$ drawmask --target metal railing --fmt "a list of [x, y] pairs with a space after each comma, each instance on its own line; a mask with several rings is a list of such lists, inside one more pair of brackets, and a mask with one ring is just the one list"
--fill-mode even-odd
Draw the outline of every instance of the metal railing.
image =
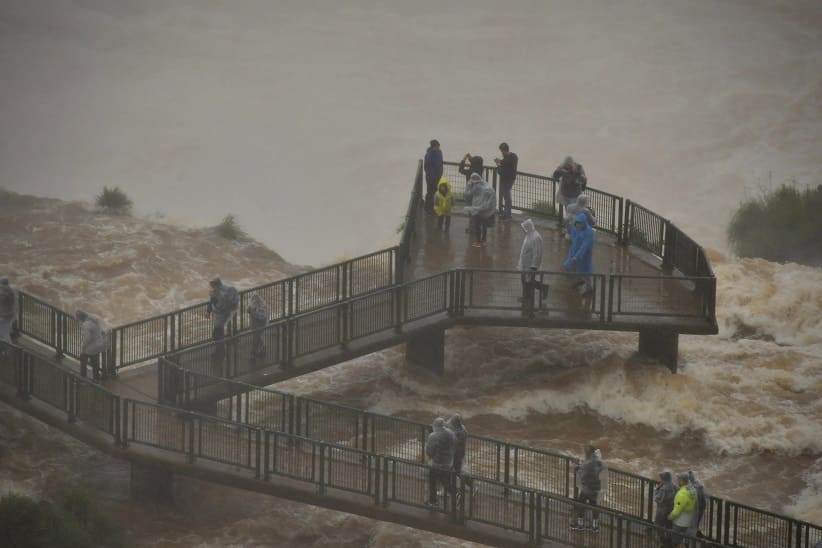
[[[397, 417], [388, 416], [223, 379], [215, 378], [182, 369], [177, 364], [161, 359], [160, 374], [166, 378], [168, 371], [175, 371], [177, 387], [166, 385], [162, 392], [170, 403], [186, 408], [205, 409], [203, 402], [213, 402], [208, 411], [220, 417], [287, 434], [297, 435], [323, 443], [340, 445], [419, 465], [424, 462], [424, 444], [431, 430], [429, 425]], [[473, 477], [563, 497], [572, 497], [576, 494], [575, 457], [536, 449], [476, 435], [469, 435], [465, 459]], [[702, 530], [710, 539], [733, 543], [740, 538], [746, 546], [811, 546], [822, 537], [822, 529], [817, 526], [715, 497], [711, 497], [702, 523]], [[602, 507], [648, 524], [653, 518], [653, 492], [656, 482], [649, 478], [617, 469], [610, 469]], [[220, 390], [204, 393], [201, 387], [220, 385]], [[215, 394], [231, 394], [221, 402], [214, 404]], [[774, 543], [774, 538], [800, 539], [787, 543]]]
[[[280, 419], [278, 424], [290, 424], [294, 434], [242, 422], [145, 402], [119, 398], [50, 363], [34, 363], [35, 356], [23, 348], [4, 345], [1, 366], [15, 373], [0, 375], [0, 382], [15, 388], [23, 398], [33, 397], [66, 414], [68, 421], [76, 420], [108, 433], [124, 446], [145, 445], [183, 455], [191, 464], [204, 459], [228, 466], [237, 474], [250, 473], [262, 482], [278, 475], [314, 484], [321, 496], [334, 489], [362, 495], [375, 504], [421, 506], [427, 497], [430, 467], [414, 459], [389, 454], [370, 440], [389, 439], [377, 433], [395, 430], [385, 423], [398, 424], [407, 442], [394, 439], [382, 444], [395, 448], [423, 441], [428, 432], [425, 425], [318, 401], [275, 393], [281, 413], [296, 413], [295, 419]], [[596, 537], [598, 546], [654, 546], [663, 530], [650, 524], [653, 481], [614, 469], [609, 472], [608, 500], [596, 508], [572, 501], [569, 476], [572, 458], [471, 435], [468, 447], [469, 463], [474, 451], [485, 452], [484, 465], [475, 464], [471, 475], [451, 475], [457, 497], [444, 493], [441, 506], [431, 509], [456, 523], [477, 522], [514, 532], [538, 545], [547, 539], [584, 547]], [[821, 527], [712, 497], [702, 527], [711, 539], [691, 539], [693, 546], [743, 546], [790, 548], [810, 548], [822, 538]], [[599, 533], [569, 531], [568, 526], [579, 512], [599, 512]], [[230, 406], [241, 416], [248, 417], [249, 403]], [[87, 420], [90, 409], [107, 420]], [[347, 444], [336, 443], [341, 434]], [[328, 442], [311, 436], [334, 438]]]

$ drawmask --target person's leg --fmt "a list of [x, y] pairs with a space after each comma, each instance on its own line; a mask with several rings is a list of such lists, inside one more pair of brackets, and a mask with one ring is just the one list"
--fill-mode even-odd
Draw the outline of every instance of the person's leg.
[[445, 230], [449, 230], [451, 221], [451, 217], [450, 215], [446, 215], [445, 218]]
[[508, 183], [503, 183], [501, 187], [502, 196], [503, 200], [503, 219], [511, 219], [511, 210], [512, 200], [511, 193], [512, 185], [506, 184]]
[[432, 505], [437, 505], [437, 497], [436, 492], [437, 482], [436, 469], [430, 467], [429, 472], [429, 492], [428, 503]]
[[100, 377], [100, 353], [90, 357], [90, 363], [92, 367], [93, 373], [93, 381], [99, 381]]
[[440, 215], [437, 219], [437, 223], [438, 229], [442, 229], [444, 221], [444, 216]]
[[480, 240], [481, 242], [485, 242], [487, 238], [488, 220], [486, 219], [481, 219], [480, 222]]
[[474, 242], [480, 242], [481, 236], [481, 222], [479, 216], [475, 215], [470, 218], [471, 228], [472, 233]]

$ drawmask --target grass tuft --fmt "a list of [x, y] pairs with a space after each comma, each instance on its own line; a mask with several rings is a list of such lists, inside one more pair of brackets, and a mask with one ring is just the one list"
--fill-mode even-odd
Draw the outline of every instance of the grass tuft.
[[218, 235], [226, 239], [233, 241], [239, 241], [247, 239], [247, 234], [241, 227], [233, 214], [228, 214], [223, 219], [215, 228]]
[[130, 214], [133, 204], [130, 198], [118, 187], [109, 188], [104, 186], [102, 192], [96, 198], [96, 205], [101, 209], [108, 213], [120, 215], [126, 215]]

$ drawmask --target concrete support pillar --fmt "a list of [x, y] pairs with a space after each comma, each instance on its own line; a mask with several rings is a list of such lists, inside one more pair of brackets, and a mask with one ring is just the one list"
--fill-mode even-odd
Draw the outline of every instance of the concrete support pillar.
[[678, 333], [667, 329], [659, 328], [647, 328], [639, 330], [639, 354], [656, 359], [667, 365], [673, 373], [677, 373], [678, 353]]
[[406, 344], [406, 360], [414, 365], [428, 369], [440, 375], [444, 373], [445, 329], [436, 327], [422, 330], [410, 338]]
[[131, 497], [136, 500], [154, 503], [169, 504], [173, 504], [174, 500], [174, 474], [170, 469], [162, 466], [158, 466], [139, 464], [132, 462], [130, 483]]

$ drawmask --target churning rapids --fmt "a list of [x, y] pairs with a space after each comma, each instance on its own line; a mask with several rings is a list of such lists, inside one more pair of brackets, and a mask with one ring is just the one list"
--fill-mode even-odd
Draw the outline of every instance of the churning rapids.
[[[674, 221], [701, 244], [724, 250], [723, 229], [739, 200], [772, 180], [816, 185], [822, 168], [822, 12], [818, 0], [724, 0], [589, 2], [458, 0], [443, 2], [282, 0], [70, 1], [0, 1], [0, 186], [17, 193], [0, 193], [0, 274], [9, 274], [16, 285], [70, 310], [83, 306], [115, 325], [202, 300], [214, 273], [242, 288], [302, 271], [288, 262], [318, 265], [390, 245], [410, 191], [414, 162], [432, 136], [442, 141], [448, 160], [470, 151], [491, 159], [500, 140], [509, 140], [524, 171], [547, 173], [568, 152], [581, 159], [594, 187], [636, 200]], [[448, 332], [446, 382], [406, 368], [400, 348], [389, 350], [278, 385], [287, 390], [420, 420], [459, 410], [472, 432], [579, 455], [584, 444], [596, 442], [611, 465], [651, 476], [661, 467], [696, 469], [712, 493], [819, 523], [822, 517], [822, 269], [727, 258], [711, 251], [718, 282], [718, 337], [680, 337], [680, 375], [635, 358], [636, 334], [462, 327]], [[356, 517], [190, 481], [180, 482], [175, 508], [144, 507], [128, 500], [128, 467], [4, 406], [0, 406], [0, 489], [40, 494], [66, 478], [89, 484], [120, 515], [139, 546], [469, 546], [456, 540]], [[85, 204], [23, 195], [86, 201], [105, 185], [119, 185], [136, 201], [136, 218], [100, 216]], [[204, 227], [230, 212], [261, 242], [229, 243]], [[158, 210], [179, 221], [149, 220]]]

